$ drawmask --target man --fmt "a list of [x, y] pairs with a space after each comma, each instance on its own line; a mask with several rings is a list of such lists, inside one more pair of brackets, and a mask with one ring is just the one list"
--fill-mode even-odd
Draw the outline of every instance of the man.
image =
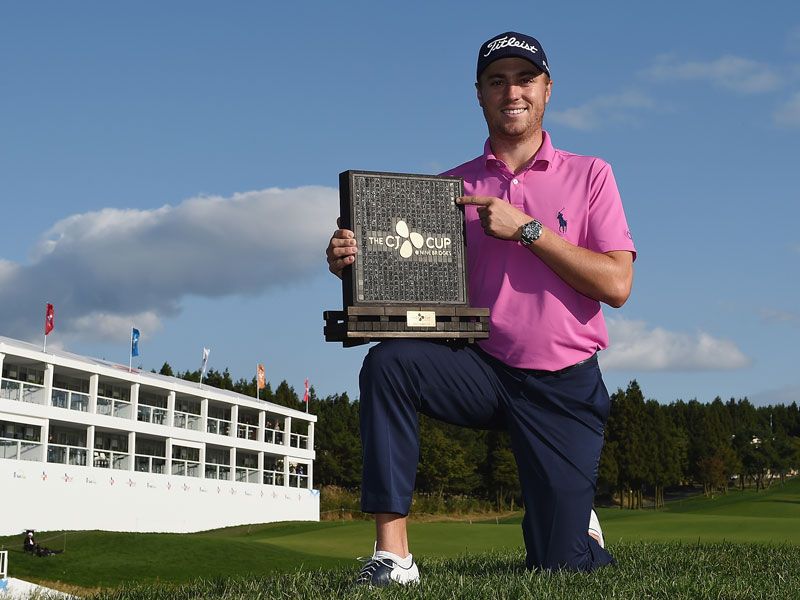
[[[589, 570], [614, 562], [603, 546], [602, 534], [592, 507], [604, 428], [610, 405], [595, 354], [609, 345], [600, 302], [619, 308], [631, 292], [635, 251], [611, 169], [604, 161], [555, 149], [541, 123], [553, 86], [545, 53], [535, 38], [511, 31], [487, 40], [478, 53], [476, 91], [490, 133], [481, 156], [444, 174], [464, 178], [467, 249], [471, 305], [491, 308], [490, 337], [475, 346], [456, 346], [420, 340], [394, 340], [375, 345], [367, 355], [360, 375], [361, 429], [364, 463], [361, 510], [375, 513], [377, 536], [374, 554], [362, 570], [358, 580], [373, 585], [418, 582], [418, 570], [409, 551], [406, 528], [419, 453], [417, 413], [472, 428], [504, 428], [509, 431], [526, 508], [522, 527], [529, 568]], [[337, 275], [357, 258], [357, 246], [352, 231], [339, 229], [333, 233], [327, 252], [329, 269]]]
[[38, 545], [34, 539], [34, 530], [26, 530], [25, 535], [23, 542], [23, 551], [28, 552], [35, 553], [36, 549]]

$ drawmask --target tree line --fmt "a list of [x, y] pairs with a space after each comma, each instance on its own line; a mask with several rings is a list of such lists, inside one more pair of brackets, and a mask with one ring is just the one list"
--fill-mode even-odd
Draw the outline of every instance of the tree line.
[[653, 496], [656, 506], [663, 505], [665, 487], [692, 484], [702, 485], [706, 494], [726, 493], [732, 482], [743, 488], [748, 484], [762, 490], [778, 477], [781, 481], [790, 473], [800, 468], [800, 411], [797, 404], [756, 407], [746, 399], [722, 401], [719, 397], [707, 404], [693, 400], [686, 402], [679, 400], [665, 406], [654, 400], [646, 400], [638, 383], [632, 380], [625, 391], [619, 390], [611, 396], [611, 411], [606, 430], [606, 443], [599, 466], [599, 491], [609, 493], [616, 491], [622, 504], [630, 508], [641, 508], [644, 493]]
[[[663, 505], [666, 489], [689, 485], [702, 486], [705, 494], [726, 493], [730, 485], [764, 487], [800, 468], [800, 410], [797, 403], [755, 407], [747, 398], [724, 401], [718, 397], [711, 403], [678, 400], [667, 405], [646, 398], [636, 380], [611, 395], [611, 411], [605, 430], [605, 446], [598, 465], [598, 494], [627, 508], [641, 508], [645, 497], [653, 498], [655, 506]], [[478, 431], [452, 426], [420, 415], [420, 459], [416, 486], [419, 493], [447, 496], [462, 495], [491, 500], [501, 510], [521, 502], [519, 481], [508, 434], [501, 431]], [[359, 429], [359, 403], [344, 393], [318, 398], [313, 387], [309, 390], [311, 412], [319, 417], [315, 432], [315, 485], [333, 485], [348, 489], [359, 488], [361, 475], [361, 451]], [[233, 380], [229, 371], [208, 370], [204, 384], [256, 397], [256, 378]], [[302, 397], [284, 380], [273, 390], [269, 382], [260, 399], [304, 411]], [[159, 373], [199, 382], [200, 371], [173, 372], [166, 362]]]

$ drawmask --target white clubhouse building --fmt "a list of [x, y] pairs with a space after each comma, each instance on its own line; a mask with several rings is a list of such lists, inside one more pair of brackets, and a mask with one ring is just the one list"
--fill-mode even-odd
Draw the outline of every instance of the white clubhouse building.
[[60, 351], [44, 351], [34, 345], [0, 336], [0, 535], [18, 534], [25, 530], [95, 530], [149, 532], [190, 532], [235, 525], [281, 521], [319, 519], [319, 492], [313, 489], [314, 431], [316, 416], [227, 391]]

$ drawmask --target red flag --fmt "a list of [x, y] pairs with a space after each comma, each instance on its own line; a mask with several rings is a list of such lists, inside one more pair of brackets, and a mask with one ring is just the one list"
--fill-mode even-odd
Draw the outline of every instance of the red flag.
[[45, 336], [49, 334], [54, 328], [54, 308], [53, 304], [48, 303], [46, 306], [45, 331]]
[[303, 399], [304, 403], [308, 403], [309, 399], [309, 385], [307, 377], [305, 380], [305, 392], [304, 397]]

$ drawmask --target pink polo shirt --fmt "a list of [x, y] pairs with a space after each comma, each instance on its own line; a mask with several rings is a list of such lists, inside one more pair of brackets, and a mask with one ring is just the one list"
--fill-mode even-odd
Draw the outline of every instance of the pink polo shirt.
[[[490, 337], [480, 343], [481, 348], [510, 366], [533, 369], [558, 370], [576, 363], [608, 346], [608, 334], [599, 302], [577, 292], [562, 280], [534, 254], [517, 242], [500, 240], [485, 234], [480, 226], [476, 206], [465, 206], [470, 305], [491, 308]], [[487, 140], [483, 155], [443, 174], [463, 177], [466, 196], [494, 196], [508, 201], [571, 243], [601, 253], [618, 250], [636, 252], [626, 220], [616, 183], [609, 164], [597, 158], [577, 155], [553, 148], [549, 135], [544, 131], [542, 145], [532, 162], [516, 175], [500, 160], [495, 157]]]

